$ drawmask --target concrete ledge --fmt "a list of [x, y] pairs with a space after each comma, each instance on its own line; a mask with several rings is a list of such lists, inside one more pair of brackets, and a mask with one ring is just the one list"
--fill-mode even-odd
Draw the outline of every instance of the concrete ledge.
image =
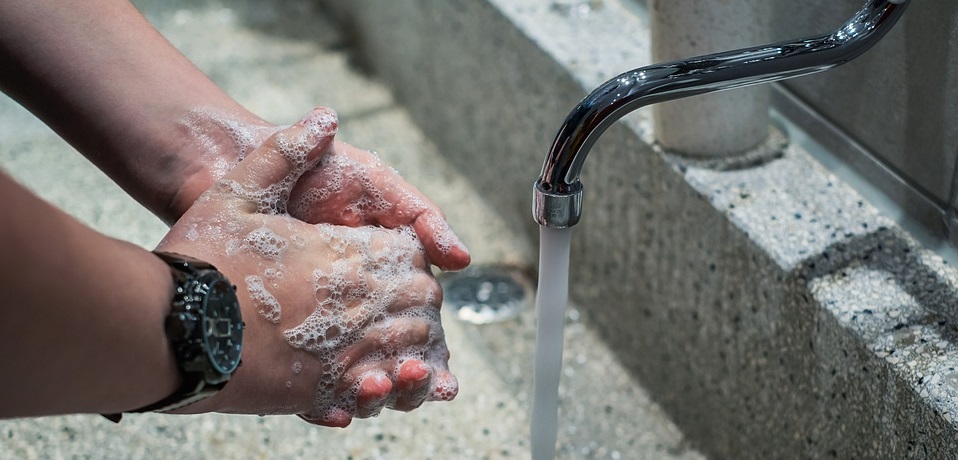
[[[590, 323], [699, 450], [719, 458], [952, 458], [958, 441], [958, 314], [955, 309], [958, 287], [955, 270], [921, 247], [894, 223], [795, 145], [777, 159], [744, 169], [708, 169], [656, 149], [650, 141], [647, 113], [637, 113], [609, 130], [593, 151], [583, 173], [586, 195], [584, 214], [573, 241], [573, 297]], [[463, 173], [517, 232], [535, 240], [537, 232], [529, 214], [531, 186], [554, 132], [570, 108], [594, 86], [622, 71], [648, 64], [647, 24], [619, 1], [607, 0], [586, 15], [572, 15], [538, 0], [455, 0], [408, 2], [323, 0], [352, 34], [361, 61], [385, 80], [452, 164]]]

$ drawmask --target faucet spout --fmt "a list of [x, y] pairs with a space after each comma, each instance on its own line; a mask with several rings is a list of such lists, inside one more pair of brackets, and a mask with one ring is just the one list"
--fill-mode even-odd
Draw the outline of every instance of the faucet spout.
[[533, 215], [538, 224], [553, 228], [562, 228], [574, 226], [581, 216], [582, 186], [579, 177], [585, 160], [592, 146], [610, 125], [628, 113], [647, 105], [722, 90], [792, 78], [830, 69], [856, 58], [877, 43], [893, 26], [903, 14], [911, 0], [867, 0], [865, 6], [843, 25], [830, 34], [691, 58], [686, 60], [652, 65], [625, 72], [604, 83], [583, 99], [569, 114], [558, 131], [534, 187]]

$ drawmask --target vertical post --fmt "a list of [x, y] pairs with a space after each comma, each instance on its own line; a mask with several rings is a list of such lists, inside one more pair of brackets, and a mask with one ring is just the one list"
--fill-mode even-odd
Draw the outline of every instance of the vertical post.
[[[656, 139], [665, 149], [693, 156], [711, 157], [741, 153], [755, 148], [765, 140], [768, 134], [768, 114], [770, 89], [766, 84], [752, 87], [692, 97], [686, 99], [658, 104], [653, 107]], [[663, 62], [767, 43], [772, 1], [767, 0], [649, 0], [654, 62]]]

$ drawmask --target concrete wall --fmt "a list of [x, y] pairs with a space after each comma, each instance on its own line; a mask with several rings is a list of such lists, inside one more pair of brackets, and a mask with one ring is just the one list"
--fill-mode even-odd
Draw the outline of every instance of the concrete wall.
[[[958, 275], [933, 254], [923, 250], [889, 220], [795, 145], [775, 159], [745, 168], [716, 168], [661, 152], [649, 143], [651, 122], [641, 112], [610, 128], [593, 150], [583, 172], [585, 200], [582, 222], [575, 227], [571, 295], [617, 356], [702, 451], [717, 458], [950, 458], [956, 450], [958, 405], [958, 347], [956, 343]], [[647, 27], [615, 1], [605, 0], [588, 15], [569, 16], [539, 0], [423, 0], [415, 2], [324, 0], [342, 26], [352, 30], [357, 54], [367, 67], [392, 86], [427, 134], [519, 232], [535, 240], [536, 230], [530, 216], [531, 186], [556, 128], [571, 107], [593, 87], [618, 72], [648, 63]]]
[[[881, 159], [911, 185], [953, 213], [958, 203], [956, 164], [958, 157], [958, 3], [950, 0], [913, 1], [901, 24], [884, 39], [882, 46], [868, 52], [853, 66], [842, 67], [831, 72], [785, 83], [787, 86], [829, 120]], [[812, 0], [799, 2], [775, 1], [772, 30], [776, 41], [828, 32], [862, 6], [861, 0]]]

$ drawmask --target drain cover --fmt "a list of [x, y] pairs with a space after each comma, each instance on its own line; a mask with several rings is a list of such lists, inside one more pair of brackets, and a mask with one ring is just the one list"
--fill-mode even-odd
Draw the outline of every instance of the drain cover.
[[453, 311], [457, 319], [474, 324], [487, 324], [516, 317], [526, 306], [530, 305], [533, 291], [532, 284], [521, 270], [516, 267], [495, 265], [480, 265], [458, 272], [442, 274], [439, 279], [444, 291], [443, 306]]

